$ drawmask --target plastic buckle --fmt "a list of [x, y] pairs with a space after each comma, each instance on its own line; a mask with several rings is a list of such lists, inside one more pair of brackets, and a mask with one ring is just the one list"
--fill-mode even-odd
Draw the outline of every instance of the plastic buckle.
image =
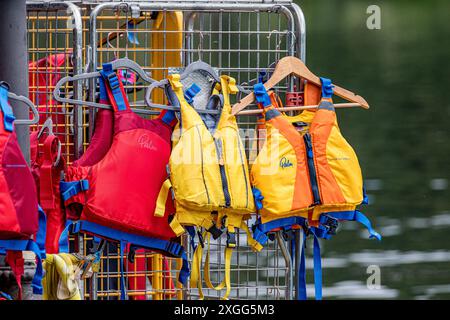
[[182, 247], [177, 244], [178, 243], [173, 242], [169, 242], [166, 247], [166, 251], [169, 253], [174, 256], [179, 257], [181, 253]]
[[327, 233], [331, 235], [335, 235], [338, 227], [339, 225], [338, 219], [333, 218], [329, 216], [325, 215], [325, 221], [321, 224], [324, 225], [327, 229]]
[[200, 231], [198, 230], [197, 229], [197, 234], [199, 241], [200, 244], [203, 249], [204, 247], [204, 240], [202, 235]]
[[228, 248], [235, 248], [236, 246], [236, 233], [231, 233], [227, 231], [227, 239], [226, 244]]
[[184, 96], [186, 100], [189, 104], [192, 104], [193, 100], [194, 97], [200, 92], [201, 88], [197, 85], [194, 83], [188, 88], [184, 94]]
[[287, 229], [289, 230], [283, 230], [282, 235], [282, 236], [285, 241], [289, 241], [293, 239], [294, 238], [294, 234], [292, 229]]
[[300, 92], [287, 92], [286, 95], [286, 100], [285, 107], [290, 107], [303, 106], [304, 104], [304, 93]]
[[10, 85], [5, 81], [0, 81], [0, 86], [4, 88], [8, 91], [10, 90]]
[[119, 88], [119, 82], [116, 74], [115, 73], [111, 73], [107, 75], [107, 78], [110, 85], [110, 89], [113, 90]]
[[215, 241], [217, 239], [222, 235], [223, 231], [217, 227], [215, 223], [213, 223], [213, 225], [208, 229], [207, 230], [212, 236]]
[[128, 260], [130, 263], [134, 263], [135, 259], [136, 248], [134, 246], [130, 246], [129, 249], [128, 256]]
[[85, 191], [89, 190], [89, 181], [87, 180], [80, 180], [80, 185], [81, 191]]

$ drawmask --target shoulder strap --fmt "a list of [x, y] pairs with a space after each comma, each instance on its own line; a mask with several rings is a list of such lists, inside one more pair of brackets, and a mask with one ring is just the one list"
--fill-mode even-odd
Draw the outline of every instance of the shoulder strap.
[[[43, 161], [40, 170], [40, 204], [44, 210], [51, 209], [55, 209], [57, 203], [54, 191], [54, 164], [57, 159], [58, 155], [58, 149], [59, 139], [54, 135], [49, 135], [45, 140], [43, 146]], [[58, 181], [60, 177], [56, 177], [56, 181]]]
[[259, 83], [254, 85], [254, 92], [257, 103], [263, 106], [264, 107], [265, 115], [265, 119], [266, 121], [271, 119], [277, 117], [281, 116], [281, 114], [277, 109], [273, 107], [271, 98], [270, 97], [266, 89], [262, 83]]
[[1, 83], [0, 84], [0, 108], [3, 114], [3, 118], [4, 130], [10, 132], [12, 132], [14, 128], [13, 124], [15, 119], [10, 105], [8, 101], [8, 96], [9, 89], [8, 85], [4, 82], [3, 82]]
[[[180, 74], [173, 74], [168, 76], [168, 78], [171, 88], [177, 99], [181, 110], [181, 128], [187, 129], [193, 126], [198, 125], [204, 124], [203, 120], [193, 107], [191, 107], [187, 101], [184, 95], [183, 89], [183, 85], [180, 80]], [[173, 95], [171, 99], [175, 98]]]
[[[115, 112], [130, 110], [129, 102], [127, 97], [122, 83], [119, 79], [117, 75], [112, 68], [112, 64], [110, 63], [103, 64], [103, 68], [100, 72], [104, 81], [106, 85], [106, 89], [109, 100]], [[102, 81], [102, 79], [99, 80]]]

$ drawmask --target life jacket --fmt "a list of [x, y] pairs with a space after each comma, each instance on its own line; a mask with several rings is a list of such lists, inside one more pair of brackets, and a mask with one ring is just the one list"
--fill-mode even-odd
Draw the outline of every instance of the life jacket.
[[[169, 241], [176, 236], [169, 226], [168, 217], [174, 212], [173, 201], [169, 198], [164, 202], [162, 211], [158, 216], [154, 215], [157, 199], [166, 177], [166, 168], [171, 150], [170, 138], [174, 121], [170, 116], [166, 119], [167, 114], [152, 120], [143, 119], [131, 111], [122, 83], [109, 63], [103, 65], [100, 81], [101, 102], [107, 100], [112, 104], [114, 112], [106, 110], [100, 111], [96, 120], [96, 128], [90, 145], [85, 154], [77, 161], [66, 169], [65, 181], [61, 183], [62, 196], [71, 219], [80, 220], [74, 227], [73, 232], [81, 231], [120, 242], [121, 260], [127, 243], [183, 258], [183, 266], [180, 272], [180, 282], [185, 283], [188, 274], [187, 259], [182, 246], [175, 242]], [[107, 130], [113, 124], [113, 137]], [[126, 287], [122, 277], [123, 282], [122, 289]], [[126, 293], [122, 290], [122, 299]]]
[[[337, 122], [335, 110], [331, 98], [333, 93], [331, 81], [322, 78], [322, 98], [317, 111], [305, 110], [299, 115], [291, 117], [280, 113], [274, 104], [278, 100], [269, 95], [262, 84], [256, 84], [254, 90], [257, 101], [264, 107], [265, 126], [267, 130], [266, 140], [251, 169], [251, 176], [255, 199], [259, 215], [259, 221], [254, 227], [254, 238], [262, 244], [268, 242], [267, 233], [276, 230], [290, 232], [294, 228], [302, 227], [314, 236], [314, 245], [316, 289], [316, 298], [321, 298], [320, 246], [317, 238], [328, 239], [335, 234], [339, 221], [345, 220], [361, 222], [368, 230], [371, 238], [381, 239], [380, 235], [373, 230], [370, 221], [356, 208], [362, 204], [367, 204], [368, 200], [364, 192], [361, 169], [355, 152], [342, 135]], [[306, 291], [300, 295], [305, 297]]]
[[[223, 231], [227, 231], [227, 245], [225, 251], [225, 282], [214, 289], [219, 290], [226, 286], [227, 290], [223, 298], [227, 298], [230, 292], [230, 268], [232, 248], [236, 247], [236, 227], [247, 231], [249, 244], [256, 250], [261, 250], [260, 245], [253, 240], [245, 222], [255, 210], [254, 202], [250, 185], [247, 160], [235, 117], [231, 115], [230, 94], [234, 94], [238, 91], [233, 78], [226, 76], [221, 76], [221, 87], [222, 97], [212, 96], [213, 100], [220, 102], [223, 97], [223, 106], [220, 117], [214, 128], [210, 131], [201, 117], [186, 101], [179, 75], [169, 75], [170, 87], [176, 97], [177, 101], [169, 101], [174, 105], [179, 105], [181, 109], [180, 116], [180, 123], [181, 131], [178, 142], [173, 148], [169, 163], [169, 177], [167, 185], [172, 188], [176, 206], [176, 213], [171, 222], [171, 226], [177, 235], [183, 234], [187, 229], [191, 236], [196, 236], [191, 227], [201, 227], [208, 231], [215, 239], [219, 237]], [[201, 284], [199, 268], [201, 263], [202, 238], [195, 254], [199, 259], [194, 258], [191, 277], [191, 285], [197, 285], [201, 291]], [[198, 235], [203, 234], [199, 231]]]
[[[46, 234], [45, 245], [46, 253], [54, 254], [59, 252], [59, 245], [60, 237], [65, 227], [65, 214], [62, 204], [59, 184], [65, 167], [65, 161], [60, 152], [58, 160], [58, 149], [60, 146], [60, 142], [57, 136], [53, 135], [48, 135], [43, 138], [38, 138], [38, 131], [33, 131], [30, 136], [31, 169], [35, 181], [39, 203], [46, 216]], [[64, 239], [60, 242], [64, 245], [64, 251], [68, 245], [68, 239]]]
[[[6, 260], [15, 275], [19, 290], [19, 300], [22, 294], [21, 277], [24, 271], [24, 262], [21, 251], [31, 251], [35, 253], [37, 267], [32, 283], [34, 294], [42, 294], [41, 280], [42, 276], [42, 265], [41, 258], [46, 255], [43, 246], [43, 237], [45, 237], [45, 217], [38, 207], [36, 190], [31, 172], [19, 146], [14, 128], [14, 115], [8, 101], [9, 86], [3, 81], [0, 85], [0, 157], [1, 161], [0, 172], [0, 254], [6, 254]], [[42, 245], [40, 246], [34, 241], [33, 237]]]
[[[162, 80], [165, 76], [166, 70], [166, 66], [177, 67], [182, 67], [181, 57], [181, 53], [183, 46], [183, 13], [179, 11], [160, 11], [155, 13], [155, 19], [152, 25], [152, 40], [150, 45], [152, 51], [151, 60], [152, 78], [156, 80]], [[140, 249], [136, 251], [136, 256], [133, 263], [129, 263], [129, 269], [142, 274], [155, 267], [154, 272], [161, 272], [161, 269], [165, 292], [174, 292], [175, 286], [170, 271], [169, 264], [165, 257], [146, 258], [145, 249]], [[141, 276], [132, 277], [134, 276], [128, 276], [129, 282], [129, 289], [136, 292], [146, 292], [146, 278]], [[155, 103], [161, 104], [165, 104], [165, 97], [163, 92], [155, 91], [152, 98]], [[146, 300], [146, 295], [136, 295], [130, 298], [136, 300]], [[162, 268], [157, 265], [157, 261], [162, 261]], [[165, 296], [172, 295], [164, 293]], [[161, 111], [164, 115], [167, 112]], [[154, 277], [149, 277], [150, 281]]]

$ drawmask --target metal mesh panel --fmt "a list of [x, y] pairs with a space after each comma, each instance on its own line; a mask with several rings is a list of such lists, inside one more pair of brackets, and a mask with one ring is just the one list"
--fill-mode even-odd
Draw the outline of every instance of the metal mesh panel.
[[[81, 70], [82, 58], [80, 12], [76, 6], [70, 3], [63, 3], [55, 2], [51, 4], [46, 4], [38, 2], [29, 2], [27, 7], [29, 67], [29, 97], [37, 106], [40, 113], [40, 125], [48, 118], [52, 118], [54, 126], [54, 131], [61, 141], [63, 155], [70, 164], [79, 154], [79, 150], [83, 136], [79, 131], [83, 124], [81, 117], [81, 109], [68, 105], [59, 103], [54, 100], [52, 95], [55, 84], [62, 77], [75, 74]], [[65, 93], [79, 98], [81, 93], [80, 87], [69, 84], [63, 88]]]

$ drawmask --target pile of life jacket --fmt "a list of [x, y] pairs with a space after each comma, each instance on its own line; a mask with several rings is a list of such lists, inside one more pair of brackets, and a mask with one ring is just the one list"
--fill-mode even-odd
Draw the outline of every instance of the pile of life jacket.
[[[68, 232], [80, 232], [118, 244], [120, 259], [120, 283], [121, 299], [127, 299], [124, 256], [128, 255], [128, 269], [132, 263], [139, 271], [145, 269], [146, 257], [133, 262], [132, 253], [143, 249], [182, 259], [179, 281], [186, 285], [189, 275], [191, 287], [197, 287], [202, 298], [203, 280], [210, 289], [226, 291], [222, 299], [227, 299], [231, 291], [231, 258], [239, 230], [245, 231], [249, 247], [259, 252], [271, 238], [272, 232], [281, 230], [287, 240], [292, 239], [292, 230], [303, 228], [305, 240], [310, 234], [314, 239], [314, 267], [316, 298], [321, 299], [321, 271], [319, 238], [328, 239], [335, 234], [339, 221], [357, 221], [366, 226], [373, 238], [381, 239], [380, 235], [373, 230], [369, 220], [356, 207], [367, 202], [360, 167], [355, 152], [341, 134], [332, 101], [333, 87], [330, 80], [322, 78], [322, 89], [314, 91], [314, 98], [321, 97], [317, 110], [306, 110], [295, 117], [280, 113], [281, 100], [273, 91], [267, 92], [262, 83], [254, 85], [255, 99], [264, 112], [257, 125], [266, 131], [250, 168], [235, 116], [231, 112], [231, 97], [238, 92], [235, 79], [223, 74], [213, 88], [205, 108], [219, 111], [217, 115], [199, 113], [193, 98], [201, 90], [194, 84], [185, 88], [178, 73], [169, 75], [162, 100], [180, 108], [179, 112], [164, 110], [158, 117], [149, 120], [139, 117], [130, 108], [124, 84], [136, 80], [113, 70], [111, 63], [104, 63], [98, 79], [100, 91], [99, 103], [112, 105], [111, 109], [99, 109], [95, 119], [95, 129], [88, 148], [81, 158], [67, 166], [61, 154], [61, 141], [53, 134], [31, 133], [31, 171], [20, 151], [14, 131], [12, 112], [7, 100], [8, 86], [0, 85], [0, 150], [2, 162], [0, 174], [0, 207], [6, 218], [0, 221], [0, 250], [5, 254], [19, 281], [24, 266], [21, 251], [30, 250], [36, 252], [38, 268], [33, 282], [36, 293], [42, 292], [42, 258], [47, 273], [44, 283], [46, 299], [81, 299], [75, 275], [80, 273], [86, 260], [82, 257], [68, 253]], [[226, 235], [224, 255], [224, 280], [216, 286], [211, 283], [209, 253], [211, 241]], [[297, 298], [306, 299], [305, 257], [302, 249]], [[189, 234], [193, 253], [190, 269], [179, 237], [184, 234]], [[127, 288], [137, 290], [145, 286], [145, 277], [132, 286], [133, 278]], [[250, 229], [247, 222], [256, 212], [257, 222]], [[173, 282], [167, 281], [166, 287], [173, 288]], [[98, 251], [94, 256], [98, 264], [100, 258]], [[206, 255], [202, 272], [204, 250]]]

